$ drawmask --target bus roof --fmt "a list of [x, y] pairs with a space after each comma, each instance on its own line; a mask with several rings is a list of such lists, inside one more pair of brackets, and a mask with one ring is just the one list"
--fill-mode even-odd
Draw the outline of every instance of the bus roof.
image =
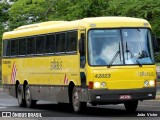
[[45, 22], [33, 24], [21, 26], [13, 30], [17, 31], [15, 30], [20, 30], [32, 28], [39, 27], [43, 26], [52, 25], [65, 22], [66, 21], [49, 21]]
[[138, 18], [124, 17], [92, 17], [90, 18], [84, 18], [80, 20], [70, 21], [51, 21], [34, 24], [21, 26], [17, 28], [13, 31], [7, 32], [3, 34], [3, 39], [8, 39], [20, 37], [37, 35], [40, 34], [45, 34], [50, 33], [63, 31], [70, 30], [82, 29], [99, 28], [111, 28], [128, 27], [146, 27], [150, 28], [151, 27], [149, 23], [146, 20]]

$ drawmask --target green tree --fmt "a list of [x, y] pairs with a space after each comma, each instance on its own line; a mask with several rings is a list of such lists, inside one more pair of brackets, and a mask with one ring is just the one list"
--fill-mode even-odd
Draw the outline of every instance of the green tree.
[[106, 0], [95, 0], [97, 1], [89, 0], [77, 0], [79, 1], [71, 0], [60, 0], [55, 4], [54, 4], [52, 8], [53, 14], [50, 14], [49, 18], [50, 20], [54, 19], [61, 20], [72, 20], [79, 19], [83, 18], [88, 17], [103, 16], [104, 12], [104, 7], [106, 10], [108, 3], [108, 1]]
[[4, 34], [5, 28], [7, 28], [7, 23], [9, 18], [8, 11], [10, 7], [10, 6], [7, 2], [3, 1], [5, 2], [1, 2], [0, 5], [0, 17], [1, 15], [0, 20], [0, 56], [1, 54], [1, 44], [2, 42], [1, 43], [3, 32]]
[[116, 0], [111, 0], [113, 1], [109, 1], [109, 8], [105, 11], [110, 14], [107, 15], [124, 16], [135, 17], [139, 18], [143, 18], [147, 20], [151, 23], [154, 33], [158, 36], [160, 36], [160, 28], [159, 30], [160, 23], [159, 19], [160, 13], [160, 7], [159, 9], [160, 4], [160, 0], [155, 0], [157, 1], [151, 0], [122, 0], [124, 1]]
[[46, 10], [49, 8], [47, 8], [52, 0], [16, 0], [18, 1], [14, 3], [11, 8], [9, 12], [10, 20], [10, 24], [9, 22], [10, 29], [13, 29], [17, 27], [22, 25], [29, 24], [36, 22], [44, 21], [47, 20], [46, 17]]
[[[9, 12], [10, 18], [10, 28], [12, 29], [16, 27], [24, 24], [28, 24], [41, 21], [54, 20], [73, 20], [82, 18], [87, 17], [103, 16], [103, 9], [107, 7], [107, 5], [108, 1], [104, 0], [95, 0], [97, 1], [89, 0], [77, 0], [79, 1], [71, 0], [19, 0], [13, 4]], [[31, 17], [31, 21], [30, 19]]]

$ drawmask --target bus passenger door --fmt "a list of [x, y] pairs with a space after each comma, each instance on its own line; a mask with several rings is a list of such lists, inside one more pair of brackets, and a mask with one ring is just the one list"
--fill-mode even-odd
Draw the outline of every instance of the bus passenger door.
[[82, 87], [86, 87], [86, 72], [85, 68], [86, 60], [86, 48], [85, 50], [86, 46], [85, 48], [86, 44], [86, 34], [85, 29], [83, 30], [81, 30], [79, 36], [80, 34], [79, 39], [79, 46], [80, 60], [80, 83]]

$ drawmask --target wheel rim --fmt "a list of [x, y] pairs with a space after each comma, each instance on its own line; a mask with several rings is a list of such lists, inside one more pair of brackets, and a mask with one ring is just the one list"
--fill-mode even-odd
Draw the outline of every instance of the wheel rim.
[[26, 104], [27, 102], [28, 106], [30, 103], [30, 90], [28, 88], [25, 93]]
[[18, 88], [18, 101], [20, 105], [22, 102], [22, 90], [21, 92], [20, 88]]
[[73, 107], [75, 111], [78, 111], [79, 107], [79, 100], [78, 93], [79, 92], [75, 91], [72, 98], [73, 104], [72, 102], [73, 106]]

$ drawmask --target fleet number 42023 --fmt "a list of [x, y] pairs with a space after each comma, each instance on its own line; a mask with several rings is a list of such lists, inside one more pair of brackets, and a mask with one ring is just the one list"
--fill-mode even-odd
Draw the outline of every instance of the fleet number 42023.
[[96, 73], [95, 78], [110, 78], [111, 76], [111, 74], [97, 74]]

